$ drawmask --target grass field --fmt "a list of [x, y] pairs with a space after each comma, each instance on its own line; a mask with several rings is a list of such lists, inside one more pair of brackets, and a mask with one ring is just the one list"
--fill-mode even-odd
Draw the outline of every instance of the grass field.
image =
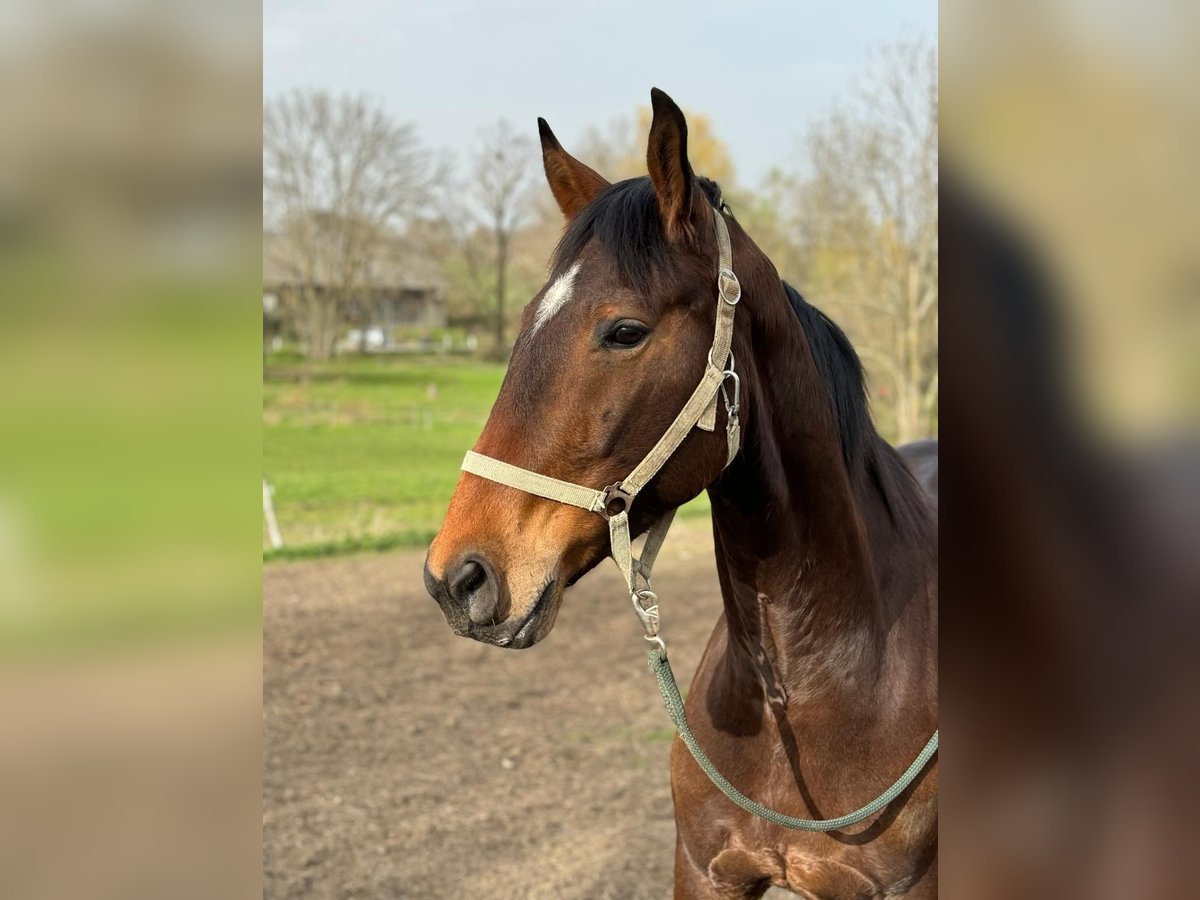
[[[454, 358], [399, 358], [350, 356], [320, 365], [288, 358], [270, 358], [263, 372], [264, 476], [274, 488], [274, 504], [285, 543], [284, 551], [268, 551], [264, 529], [265, 558], [310, 556], [425, 544], [437, 530], [457, 480], [463, 453], [472, 446], [485, 422], [503, 377], [504, 366]], [[685, 514], [706, 514], [707, 497], [700, 497], [686, 508]]]

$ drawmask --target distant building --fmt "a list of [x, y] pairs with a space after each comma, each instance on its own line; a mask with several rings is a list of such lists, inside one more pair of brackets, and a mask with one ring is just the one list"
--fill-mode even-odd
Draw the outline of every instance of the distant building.
[[[414, 338], [413, 332], [430, 331], [447, 327], [447, 305], [439, 274], [422, 261], [407, 262], [398, 242], [393, 242], [366, 268], [356, 303], [359, 314], [338, 344], [376, 350], [391, 348]], [[263, 287], [264, 342], [269, 345], [281, 337], [298, 337], [298, 330], [289, 319], [290, 301], [306, 287], [306, 281], [299, 276], [300, 267], [290, 261], [286, 241], [268, 231], [264, 234]], [[311, 285], [318, 293], [326, 289], [322, 284]]]

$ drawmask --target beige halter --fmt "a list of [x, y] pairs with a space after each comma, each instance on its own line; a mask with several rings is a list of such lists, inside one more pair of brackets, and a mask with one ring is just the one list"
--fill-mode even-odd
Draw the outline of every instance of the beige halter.
[[[716, 426], [716, 407], [718, 391], [723, 395], [727, 416], [727, 466], [737, 454], [740, 445], [739, 404], [740, 385], [731, 348], [734, 314], [741, 295], [741, 286], [732, 269], [732, 253], [728, 231], [721, 210], [713, 210], [719, 257], [717, 280], [718, 294], [715, 333], [702, 379], [687, 402], [658, 442], [627, 477], [600, 491], [543, 475], [468, 450], [461, 470], [545, 498], [589, 510], [602, 516], [609, 522], [611, 554], [625, 578], [635, 610], [642, 623], [646, 638], [663, 646], [658, 634], [659, 621], [657, 597], [650, 588], [651, 570], [674, 517], [674, 509], [665, 514], [650, 527], [640, 559], [632, 556], [629, 510], [636, 496], [663, 466], [695, 426], [710, 433]], [[733, 379], [732, 400], [725, 389], [725, 381]], [[720, 368], [714, 361], [728, 359], [728, 368]]]

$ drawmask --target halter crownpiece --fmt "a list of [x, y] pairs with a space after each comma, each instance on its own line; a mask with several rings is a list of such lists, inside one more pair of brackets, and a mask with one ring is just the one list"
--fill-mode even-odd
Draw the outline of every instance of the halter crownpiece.
[[[666, 463], [694, 427], [707, 431], [715, 430], [718, 394], [723, 397], [727, 415], [727, 467], [740, 448], [740, 381], [734, 369], [734, 358], [731, 351], [734, 315], [741, 296], [741, 285], [732, 268], [732, 252], [728, 229], [721, 211], [714, 210], [718, 257], [717, 288], [718, 297], [714, 335], [701, 381], [665, 433], [627, 477], [599, 490], [550, 477], [468, 450], [461, 470], [531, 494], [595, 512], [609, 522], [611, 554], [625, 578], [633, 606], [643, 626], [646, 638], [662, 646], [658, 633], [657, 603], [651, 603], [650, 576], [654, 561], [670, 527], [675, 511], [664, 514], [651, 526], [640, 558], [633, 558], [628, 513], [638, 494]], [[733, 380], [732, 400], [725, 385], [728, 380]], [[720, 360], [729, 360], [727, 369], [716, 364]]]
[[[646, 640], [658, 645], [649, 652], [649, 664], [657, 679], [667, 710], [688, 750], [709, 779], [726, 797], [743, 809], [774, 824], [795, 830], [829, 832], [857, 823], [882, 810], [903, 793], [937, 751], [939, 738], [937, 729], [902, 776], [874, 800], [850, 814], [835, 819], [811, 820], [786, 815], [749, 799], [732, 785], [706, 756], [688, 726], [682, 702], [659, 630], [658, 599], [650, 584], [651, 571], [676, 512], [667, 512], [650, 526], [640, 558], [633, 557], [628, 513], [639, 492], [662, 468], [693, 428], [715, 431], [718, 394], [723, 398], [727, 416], [727, 468], [738, 452], [740, 445], [740, 383], [731, 349], [734, 314], [741, 297], [741, 285], [732, 268], [732, 249], [723, 214], [728, 208], [723, 204], [713, 211], [718, 250], [716, 330], [700, 383], [661, 438], [627, 477], [599, 490], [546, 476], [469, 450], [463, 460], [462, 470], [522, 491], [597, 513], [609, 522], [611, 554], [626, 581], [634, 611], [641, 623]], [[715, 360], [729, 360], [727, 369], [716, 365]], [[733, 380], [732, 399], [725, 385]]]

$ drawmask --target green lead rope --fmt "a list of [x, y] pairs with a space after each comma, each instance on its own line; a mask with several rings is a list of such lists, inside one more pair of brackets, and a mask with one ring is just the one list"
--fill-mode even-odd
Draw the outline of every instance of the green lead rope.
[[721, 774], [699, 746], [687, 723], [682, 700], [665, 649], [656, 646], [650, 652], [648, 658], [650, 667], [655, 675], [669, 715], [693, 758], [714, 785], [733, 802], [743, 809], [765, 820], [789, 829], [814, 832], [835, 831], [860, 822], [885, 808], [908, 787], [938, 749], [938, 734], [936, 730], [916, 758], [900, 778], [878, 797], [856, 811], [834, 819], [814, 820], [788, 816], [764, 806], [745, 796]]

